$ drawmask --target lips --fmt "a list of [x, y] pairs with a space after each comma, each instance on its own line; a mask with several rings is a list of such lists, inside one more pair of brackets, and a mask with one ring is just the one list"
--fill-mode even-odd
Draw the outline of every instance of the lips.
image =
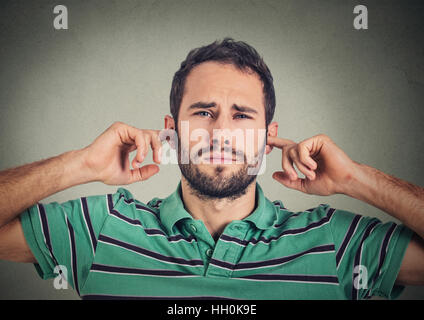
[[209, 156], [209, 159], [211, 163], [218, 163], [231, 162], [235, 162], [236, 160], [232, 155], [220, 154], [214, 153]]

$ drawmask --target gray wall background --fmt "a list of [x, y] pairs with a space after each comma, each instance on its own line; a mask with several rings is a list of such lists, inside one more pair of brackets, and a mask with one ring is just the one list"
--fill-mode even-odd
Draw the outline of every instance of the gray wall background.
[[[424, 8], [422, 1], [257, 1], [152, 1], [1, 1], [0, 5], [0, 170], [46, 158], [88, 145], [114, 121], [122, 121], [137, 127], [161, 129], [164, 124], [163, 116], [169, 112], [169, 93], [173, 74], [190, 49], [230, 36], [253, 45], [263, 56], [274, 76], [277, 101], [275, 120], [279, 122], [279, 136], [299, 141], [319, 133], [326, 133], [353, 159], [419, 185], [424, 186], [423, 157], [424, 46], [423, 42]], [[272, 172], [280, 169], [280, 154], [274, 151], [267, 159], [267, 172], [258, 179], [270, 200], [280, 199], [292, 211], [305, 209], [323, 203], [364, 215], [375, 216], [384, 221], [395, 220], [380, 210], [344, 195], [322, 197], [306, 195], [284, 187], [271, 178]], [[0, 261], [0, 299], [78, 299], [73, 290], [54, 290], [53, 280], [41, 281], [32, 265]], [[126, 187], [140, 200], [147, 201], [156, 196], [165, 197], [175, 189], [180, 175], [177, 165], [161, 166], [161, 173], [147, 181]], [[71, 200], [82, 196], [113, 192], [118, 188], [95, 183], [72, 188], [49, 197], [43, 202]], [[360, 31], [353, 29], [353, 7], [358, 4], [368, 5], [369, 30]], [[53, 29], [53, 7], [59, 3], [68, 7], [69, 30]], [[424, 287], [407, 287], [400, 299], [424, 299]]]

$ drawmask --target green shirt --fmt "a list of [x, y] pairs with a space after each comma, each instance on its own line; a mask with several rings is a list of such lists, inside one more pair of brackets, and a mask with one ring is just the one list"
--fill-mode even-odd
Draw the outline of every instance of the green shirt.
[[180, 195], [181, 189], [180, 183], [175, 192], [165, 199], [154, 198], [146, 204], [136, 200], [128, 190], [120, 187], [115, 194], [84, 197], [62, 203], [36, 204], [22, 214], [21, 219], [24, 235], [37, 261], [36, 268], [42, 279], [58, 277], [60, 272], [83, 299], [153, 299], [157, 298], [264, 299], [363, 299], [376, 295], [392, 298], [398, 297], [403, 288], [394, 284], [406, 249], [413, 232], [404, 226], [392, 222], [384, 223], [377, 219], [333, 208], [326, 204], [300, 212], [293, 212], [285, 208], [280, 200], [272, 202], [265, 197], [260, 186], [256, 183], [256, 209], [247, 217], [228, 224], [216, 243], [201, 220], [195, 220], [185, 209]]

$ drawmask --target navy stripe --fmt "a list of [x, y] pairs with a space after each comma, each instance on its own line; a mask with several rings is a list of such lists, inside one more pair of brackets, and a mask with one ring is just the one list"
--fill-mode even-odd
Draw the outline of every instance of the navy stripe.
[[287, 217], [286, 218], [284, 221], [278, 224], [276, 224], [275, 223], [274, 228], [279, 228], [285, 224], [286, 224], [287, 220], [294, 217], [298, 216], [304, 212], [297, 212], [299, 213], [294, 213]]
[[[362, 250], [364, 242], [366, 239], [370, 234], [372, 230], [376, 225], [380, 223], [380, 221], [376, 220], [375, 220], [368, 226], [364, 233], [359, 246], [356, 252], [354, 260], [353, 270], [355, 270], [355, 267], [361, 265], [361, 260]], [[354, 300], [358, 300], [359, 298], [359, 290], [355, 287], [354, 282], [356, 274], [353, 271], [352, 280], [352, 299]]]
[[214, 296], [127, 296], [109, 295], [95, 294], [86, 295], [82, 296], [82, 300], [236, 300], [238, 299], [224, 297]]
[[355, 230], [361, 218], [361, 216], [360, 215], [356, 215], [352, 221], [350, 226], [338, 251], [336, 255], [336, 267], [338, 267], [341, 260], [350, 241], [353, 236]]
[[253, 275], [245, 276], [239, 278], [252, 280], [269, 281], [281, 281], [302, 282], [309, 282], [322, 283], [339, 284], [337, 276], [321, 275], [303, 275], [281, 274], [257, 274]]
[[258, 239], [253, 238], [250, 240], [243, 240], [223, 234], [220, 239], [230, 242], [234, 242], [247, 247], [248, 244], [252, 244], [254, 245], [260, 242], [267, 244], [271, 242], [279, 239], [284, 236], [289, 235], [294, 235], [306, 232], [314, 228], [321, 226], [330, 221], [333, 214], [336, 209], [332, 208], [329, 208], [327, 215], [320, 220], [312, 223], [304, 227], [300, 228], [286, 230], [277, 236], [275, 236], [268, 238], [261, 237]]
[[147, 205], [152, 207], [157, 208], [161, 205], [162, 201], [163, 200], [157, 200], [157, 201], [156, 203], [152, 205], [150, 201]]
[[142, 227], [143, 227], [143, 225], [140, 220], [132, 219], [122, 214], [119, 211], [112, 209], [109, 212], [110, 214], [115, 216], [120, 219], [125, 221], [133, 225], [138, 225]]
[[161, 230], [157, 229], [149, 229], [145, 228], [144, 230], [146, 233], [146, 234], [150, 236], [159, 235], [166, 237], [169, 242], [174, 242], [182, 240], [189, 242], [196, 241], [198, 240], [192, 235], [191, 235], [188, 237], [184, 237], [184, 236], [180, 234], [171, 236], [167, 236], [166, 233]]
[[144, 269], [124, 267], [113, 266], [97, 264], [93, 264], [90, 271], [98, 271], [112, 273], [130, 274], [139, 275], [161, 276], [168, 277], [188, 277], [199, 276], [195, 274], [188, 274], [180, 271], [170, 270], [148, 269]]
[[59, 265], [59, 264], [53, 253], [52, 245], [51, 242], [49, 229], [47, 217], [44, 206], [40, 203], [38, 205], [40, 220], [41, 218], [42, 230], [46, 243], [46, 245], [49, 251], [55, 265]]
[[235, 237], [229, 236], [225, 234], [223, 234], [220, 236], [220, 240], [228, 241], [229, 242], [233, 242], [239, 244], [243, 246], [245, 246], [249, 244], [249, 242], [257, 241], [256, 239], [252, 238], [252, 240], [243, 240]]
[[136, 208], [139, 209], [146, 211], [151, 213], [157, 217], [158, 217], [158, 213], [154, 211], [147, 207], [140, 204], [135, 204]]
[[286, 210], [286, 208], [282, 205], [283, 204], [278, 201], [275, 201], [273, 202], [274, 206], [278, 207], [279, 209]]
[[71, 260], [74, 283], [74, 286], [78, 294], [79, 295], [80, 295], [79, 288], [77, 270], [77, 261], [76, 250], [75, 237], [74, 230], [70, 222], [67, 217], [67, 224], [69, 233], [71, 248]]
[[248, 262], [233, 264], [215, 259], [211, 259], [210, 263], [215, 265], [221, 267], [232, 270], [237, 270], [250, 269], [280, 265], [289, 262], [302, 256], [307, 254], [314, 253], [321, 253], [332, 252], [335, 248], [333, 243], [329, 245], [323, 245], [314, 247], [299, 253], [288, 256], [262, 261], [252, 262]]
[[113, 204], [112, 197], [109, 193], [108, 197], [109, 209], [109, 213], [120, 219], [125, 221], [130, 224], [138, 226], [141, 226], [146, 233], [147, 235], [151, 236], [160, 235], [166, 237], [168, 241], [173, 242], [183, 240], [187, 242], [192, 242], [193, 240], [197, 241], [195, 237], [193, 236], [185, 237], [182, 235], [167, 236], [162, 230], [158, 229], [149, 228], [145, 228], [140, 220], [132, 219], [122, 214], [118, 211], [114, 209], [113, 208]]
[[[132, 204], [133, 202], [137, 210], [138, 209], [139, 209], [143, 211], [146, 211], [152, 214], [157, 218], [159, 219], [159, 217], [158, 213], [154, 211], [148, 207], [145, 206], [140, 204], [137, 204], [134, 199], [128, 199], [124, 198], [124, 202], [127, 204]], [[121, 195], [120, 198], [125, 196]]]
[[143, 226], [141, 222], [142, 221], [132, 219], [128, 217], [113, 209], [113, 201], [112, 196], [113, 195], [109, 194], [107, 196], [108, 199], [109, 213], [129, 223], [134, 225], [138, 225]]
[[89, 232], [93, 248], [93, 254], [95, 253], [97, 245], [97, 241], [93, 227], [91, 221], [89, 213], [87, 201], [86, 197], [82, 197], [81, 200], [82, 205], [83, 213]]
[[394, 231], [396, 227], [396, 224], [392, 222], [392, 223], [386, 234], [384, 238], [381, 246], [380, 253], [379, 264], [373, 279], [373, 283], [375, 282], [380, 274], [382, 266], [383, 266], [387, 252], [388, 245], [392, 235], [393, 235]]
[[118, 240], [104, 235], [99, 235], [99, 241], [118, 246], [149, 257], [162, 261], [170, 263], [173, 263], [181, 265], [196, 266], [203, 266], [203, 261], [198, 259], [190, 260], [162, 255], [156, 252], [152, 251]]
[[381, 269], [384, 262], [387, 251], [388, 244], [391, 237], [396, 227], [396, 224], [392, 222], [391, 226], [387, 232], [383, 241], [382, 247], [381, 247], [379, 264], [376, 275], [377, 277], [379, 274]]
[[[274, 225], [274, 228], [278, 228], [284, 225], [289, 218], [291, 218], [299, 216], [299, 215], [304, 213], [307, 212], [311, 213], [311, 212], [320, 207], [313, 207], [315, 208], [310, 208], [306, 210], [299, 212], [295, 213], [291, 215], [285, 220], [281, 223]], [[324, 207], [329, 205], [323, 204], [318, 205], [320, 206], [324, 206]], [[288, 209], [284, 208], [282, 208], [286, 210]]]

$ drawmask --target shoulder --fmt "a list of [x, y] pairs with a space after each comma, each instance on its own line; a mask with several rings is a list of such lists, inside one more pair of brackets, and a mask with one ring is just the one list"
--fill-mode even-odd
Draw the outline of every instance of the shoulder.
[[305, 209], [298, 211], [293, 211], [287, 208], [285, 208], [280, 200], [272, 201], [276, 209], [277, 218], [277, 222], [276, 226], [289, 225], [299, 225], [299, 226], [312, 224], [317, 223], [325, 223], [329, 222], [334, 215], [337, 209], [333, 208], [328, 204], [320, 204], [319, 206]]
[[128, 218], [132, 220], [147, 222], [150, 221], [156, 221], [159, 219], [160, 209], [160, 205], [163, 199], [159, 198], [154, 198], [147, 202], [144, 202], [136, 199], [130, 191], [125, 188], [121, 187], [115, 192], [117, 193], [106, 195], [109, 197], [109, 201], [113, 202], [112, 207], [109, 207], [110, 213], [122, 219]]

